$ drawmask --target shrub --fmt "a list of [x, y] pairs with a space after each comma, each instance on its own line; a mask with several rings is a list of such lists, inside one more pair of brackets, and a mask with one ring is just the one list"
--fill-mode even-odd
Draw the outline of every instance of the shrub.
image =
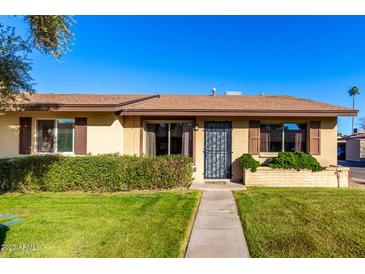
[[260, 168], [260, 162], [254, 159], [251, 154], [243, 154], [240, 158], [240, 164], [241, 168], [245, 169], [249, 169], [253, 172], [255, 172], [256, 171], [259, 166]]
[[60, 156], [33, 156], [4, 159], [0, 159], [0, 192], [15, 191], [25, 192], [28, 191], [49, 191], [53, 192], [64, 191], [77, 191], [108, 192], [134, 190], [161, 189], [167, 189], [177, 187], [187, 187], [192, 179], [192, 161], [190, 157], [179, 155], [148, 157], [125, 156], [109, 155], [100, 155], [96, 156], [84, 156], [80, 157]]
[[321, 171], [325, 169], [325, 168], [321, 166], [317, 160], [312, 156], [303, 152], [280, 152], [277, 157], [270, 159], [269, 164], [268, 162], [269, 167], [273, 168], [286, 169], [294, 169], [298, 170], [307, 169], [314, 171], [312, 172]]

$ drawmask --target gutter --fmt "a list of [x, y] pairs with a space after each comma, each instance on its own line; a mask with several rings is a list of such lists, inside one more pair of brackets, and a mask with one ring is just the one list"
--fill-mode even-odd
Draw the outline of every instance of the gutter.
[[13, 105], [20, 110], [31, 111], [49, 111], [72, 112], [88, 111], [91, 112], [113, 112], [117, 115], [126, 116], [140, 115], [147, 116], [199, 116], [231, 116], [242, 117], [246, 116], [285, 117], [326, 117], [349, 116], [357, 116], [358, 110], [349, 109], [329, 110], [264, 110], [250, 109], [246, 110], [238, 109], [220, 109], [216, 110], [206, 109], [135, 109], [125, 107], [155, 98], [160, 98], [160, 94], [156, 94], [127, 101], [122, 103], [110, 104], [59, 104], [47, 103]]
[[125, 116], [139, 115], [154, 116], [164, 116], [168, 115], [185, 116], [203, 115], [212, 116], [216, 115], [217, 116], [280, 116], [287, 117], [291, 116], [306, 117], [326, 117], [349, 116], [356, 116], [359, 110], [259, 110], [255, 109], [249, 110], [234, 110], [224, 109], [218, 110], [196, 109], [178, 109], [180, 110], [172, 109], [127, 109], [123, 109], [120, 113], [120, 115]]

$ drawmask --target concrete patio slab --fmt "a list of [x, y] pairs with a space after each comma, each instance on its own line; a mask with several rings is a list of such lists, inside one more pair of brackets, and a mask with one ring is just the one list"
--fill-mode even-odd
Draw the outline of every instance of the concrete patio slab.
[[219, 192], [213, 191], [205, 191], [203, 193], [191, 236], [189, 242], [186, 254], [186, 258], [245, 258], [249, 257], [249, 252], [240, 221], [232, 192], [230, 191], [223, 191]]

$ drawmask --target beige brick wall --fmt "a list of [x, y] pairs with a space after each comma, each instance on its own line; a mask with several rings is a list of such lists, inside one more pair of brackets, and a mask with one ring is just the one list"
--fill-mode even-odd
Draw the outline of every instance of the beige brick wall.
[[116, 153], [123, 153], [123, 131], [122, 120], [114, 115], [114, 113], [79, 113], [67, 112], [63, 113], [55, 112], [16, 112], [14, 113], [10, 113], [0, 116], [0, 157], [10, 157], [19, 156], [18, 152], [19, 142], [19, 117], [32, 117], [32, 153], [36, 152], [35, 142], [36, 138], [36, 119], [44, 118], [67, 119], [78, 117], [88, 117], [87, 138], [87, 152], [91, 154]]
[[[337, 165], [337, 118], [292, 118], [270, 119], [263, 119], [259, 117], [252, 117], [248, 118], [238, 117], [197, 117], [196, 121], [199, 127], [198, 131], [196, 133], [196, 171], [194, 175], [195, 181], [204, 181], [204, 121], [232, 121], [232, 181], [242, 181], [242, 170], [239, 165], [239, 157], [244, 153], [248, 153], [248, 128], [249, 120], [262, 120], [262, 122], [290, 122], [307, 123], [311, 120], [321, 121], [321, 154], [313, 156], [324, 166]], [[255, 158], [261, 162], [267, 161], [270, 158], [257, 156]], [[307, 145], [309, 143], [307, 137]]]
[[242, 170], [240, 166], [239, 161], [240, 156], [244, 153], [248, 153], [248, 126], [249, 120], [240, 118], [233, 118], [232, 121], [232, 181], [242, 181]]
[[0, 116], [0, 158], [17, 156], [18, 155], [19, 141], [19, 120], [18, 115], [13, 114], [11, 115], [6, 115], [6, 114]]
[[[19, 113], [19, 112], [0, 116], [0, 157], [10, 157], [18, 155], [19, 129], [19, 116], [29, 117], [33, 117], [33, 138], [32, 142], [34, 151], [35, 137], [35, 118], [63, 118], [88, 117], [88, 141], [87, 145], [88, 153], [94, 154], [103, 153], [117, 153], [131, 155], [140, 155], [141, 129], [141, 118], [127, 116], [118, 118], [112, 113], [68, 113], [26, 112]], [[257, 117], [248, 118], [236, 117], [196, 117], [196, 122], [199, 128], [196, 132], [196, 147], [195, 151], [196, 167], [196, 171], [194, 174], [195, 181], [204, 181], [204, 121], [232, 121], [232, 181], [242, 181], [242, 171], [239, 165], [239, 157], [244, 153], [248, 153], [248, 124], [249, 120], [263, 120]], [[337, 161], [337, 118], [313, 118], [309, 120], [321, 120], [321, 154], [315, 156], [323, 166], [336, 165]], [[295, 119], [286, 118], [284, 119], [265, 119], [264, 122], [308, 122], [309, 119], [301, 118]], [[268, 159], [255, 156], [258, 160], [263, 161]]]
[[194, 173], [194, 180], [196, 181], [200, 181], [204, 180], [204, 124], [205, 118], [203, 117], [197, 117], [196, 120], [196, 124], [198, 125], [198, 129], [195, 134], [196, 134], [196, 143], [195, 156], [194, 154], [195, 160], [195, 164], [196, 170]]
[[92, 115], [88, 115], [87, 140], [87, 147], [88, 153], [94, 154], [98, 154], [113, 153], [123, 154], [123, 129], [122, 122], [124, 121], [113, 114], [94, 114]]
[[125, 116], [124, 118], [123, 125], [124, 131], [123, 129], [124, 141], [124, 154], [131, 155], [140, 155], [141, 126], [140, 117], [136, 116]]
[[349, 168], [337, 168], [331, 167], [319, 172], [314, 172], [307, 170], [298, 171], [294, 170], [273, 169], [266, 167], [259, 167], [256, 172], [252, 172], [249, 170], [243, 170], [245, 186], [259, 186], [282, 187], [337, 187], [346, 188], [348, 187], [349, 173]]
[[[324, 166], [337, 165], [337, 118], [323, 118], [321, 119], [317, 119], [321, 121], [321, 129], [320, 133], [321, 139], [321, 154], [314, 157]], [[314, 120], [316, 119], [311, 119]]]

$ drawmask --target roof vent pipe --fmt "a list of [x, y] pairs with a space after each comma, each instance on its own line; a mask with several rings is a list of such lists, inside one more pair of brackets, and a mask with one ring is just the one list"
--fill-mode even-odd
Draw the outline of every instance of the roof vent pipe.
[[216, 96], [216, 88], [212, 88], [212, 96]]
[[227, 96], [235, 96], [242, 95], [242, 92], [238, 91], [226, 91], [225, 94]]

